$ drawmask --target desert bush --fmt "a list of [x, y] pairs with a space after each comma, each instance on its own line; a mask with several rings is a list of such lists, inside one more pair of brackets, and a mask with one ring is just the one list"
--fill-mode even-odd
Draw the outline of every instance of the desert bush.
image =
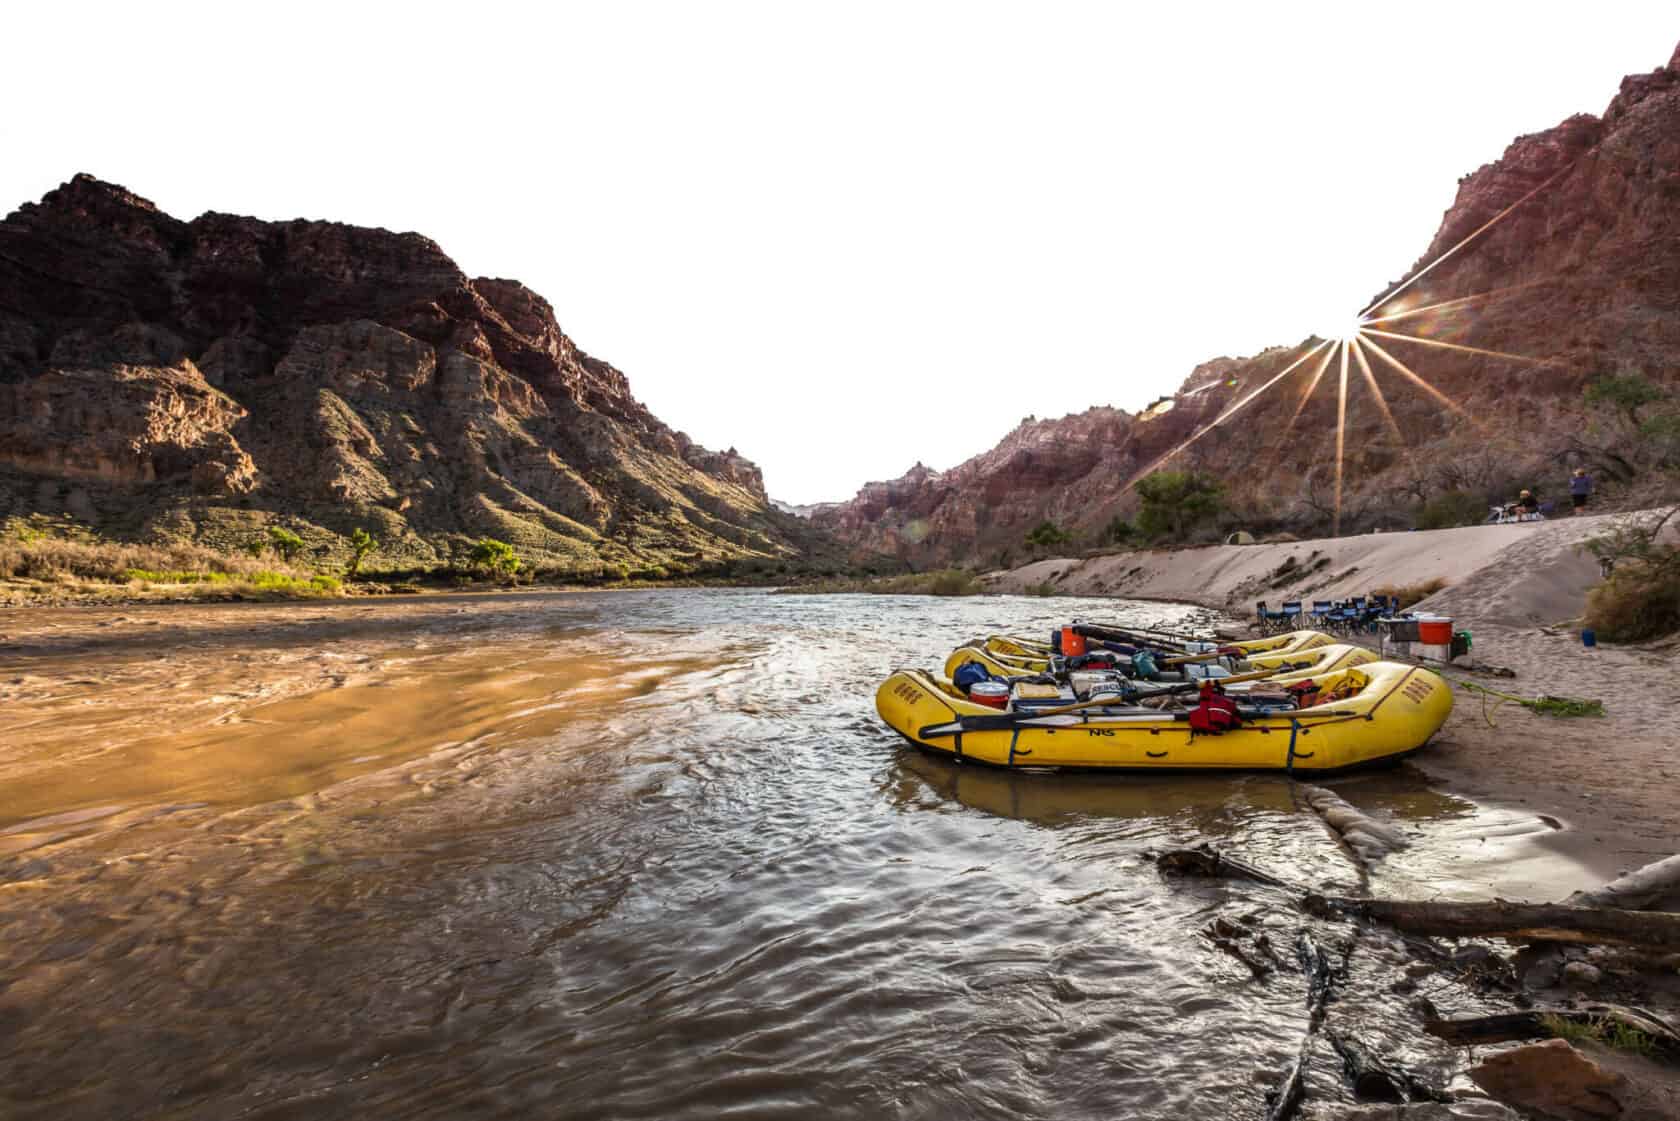
[[482, 538], [475, 544], [469, 556], [472, 566], [488, 574], [496, 576], [512, 577], [518, 572], [521, 562], [512, 545], [506, 542], [490, 538]]
[[1667, 390], [1636, 371], [1624, 370], [1597, 378], [1586, 387], [1583, 394], [1586, 403], [1596, 408], [1596, 415], [1590, 418], [1585, 431], [1571, 436], [1563, 452], [1568, 459], [1590, 465], [1599, 480], [1613, 484], [1630, 484], [1649, 473], [1668, 471], [1680, 464], [1680, 402]]
[[1609, 641], [1636, 641], [1680, 631], [1680, 549], [1670, 539], [1667, 529], [1680, 510], [1680, 506], [1656, 515], [1632, 515], [1615, 520], [1608, 530], [1584, 543], [1584, 548], [1598, 558], [1608, 577], [1588, 593], [1585, 623]]
[[93, 539], [69, 539], [41, 536], [26, 540], [0, 540], [0, 579], [19, 579], [63, 582], [73, 580], [116, 583], [130, 582], [129, 572], [138, 571], [162, 574], [195, 574], [208, 580], [212, 576], [251, 577], [258, 573], [277, 571], [295, 579], [309, 580], [309, 571], [266, 563], [244, 554], [228, 554], [200, 546], [180, 544], [136, 544]]
[[1072, 535], [1058, 527], [1053, 521], [1044, 520], [1025, 536], [1025, 543], [1032, 549], [1050, 549], [1072, 540]]
[[1388, 584], [1372, 589], [1372, 594], [1381, 597], [1396, 597], [1402, 609], [1409, 607], [1442, 590], [1448, 586], [1448, 581], [1442, 578], [1434, 578], [1413, 584], [1398, 585]]
[[346, 578], [354, 578], [358, 573], [364, 558], [377, 547], [377, 540], [364, 529], [359, 527], [352, 532], [350, 539], [352, 557], [345, 571]]
[[1153, 539], [1181, 541], [1194, 529], [1216, 517], [1223, 507], [1222, 488], [1217, 480], [1192, 472], [1158, 471], [1137, 482], [1136, 490], [1142, 502], [1136, 521], [1136, 528]]
[[333, 577], [321, 575], [308, 576], [266, 569], [240, 573], [185, 570], [153, 570], [134, 568], [123, 573], [124, 581], [132, 586], [153, 587], [204, 586], [218, 593], [258, 596], [335, 596], [341, 593], [342, 583]]
[[1138, 532], [1137, 527], [1130, 521], [1116, 514], [1105, 526], [1101, 535], [1103, 542], [1110, 544], [1124, 544], [1133, 540]]
[[299, 535], [280, 526], [269, 526], [267, 532], [269, 547], [284, 560], [290, 562], [302, 551], [305, 543]]
[[982, 589], [972, 574], [960, 570], [950, 569], [929, 574], [928, 589], [931, 594], [938, 596], [963, 596], [979, 594]]
[[1488, 518], [1489, 504], [1482, 495], [1464, 490], [1448, 490], [1433, 497], [1418, 505], [1414, 511], [1414, 521], [1418, 529], [1428, 530], [1480, 524]]

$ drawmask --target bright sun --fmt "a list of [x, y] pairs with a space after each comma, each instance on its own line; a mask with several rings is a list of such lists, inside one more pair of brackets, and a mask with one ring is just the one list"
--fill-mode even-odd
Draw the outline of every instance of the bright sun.
[[1317, 337], [1334, 342], [1339, 342], [1353, 339], [1359, 335], [1364, 324], [1362, 317], [1335, 316], [1318, 329], [1315, 333]]

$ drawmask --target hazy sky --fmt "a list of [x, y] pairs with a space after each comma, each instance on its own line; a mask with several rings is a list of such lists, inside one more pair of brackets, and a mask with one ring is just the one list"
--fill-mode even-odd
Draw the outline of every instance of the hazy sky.
[[762, 466], [771, 495], [798, 502], [847, 497], [865, 480], [896, 476], [918, 459], [943, 469], [988, 448], [1025, 415], [1053, 416], [1103, 403], [1134, 409], [1178, 387], [1198, 361], [1291, 343], [1358, 310], [1423, 252], [1461, 176], [1499, 155], [1511, 138], [1605, 106], [1623, 75], [1662, 66], [1680, 38], [1680, 7], [1666, 2], [1301, 4], [835, 3], [361, 4], [18, 4], [4, 10], [7, 63], [0, 71], [0, 211], [37, 198], [81, 169], [125, 185], [185, 219], [210, 208], [276, 219], [301, 216], [423, 231], [472, 274], [517, 277], [547, 297], [580, 346], [620, 367], [655, 414], [710, 447], [735, 446]]

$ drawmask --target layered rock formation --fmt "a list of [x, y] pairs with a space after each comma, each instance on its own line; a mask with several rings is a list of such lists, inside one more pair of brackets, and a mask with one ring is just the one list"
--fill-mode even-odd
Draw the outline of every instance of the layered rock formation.
[[[1581, 389], [1597, 375], [1630, 369], [1673, 385], [1680, 370], [1680, 109], [1679, 49], [1665, 68], [1626, 79], [1602, 117], [1576, 116], [1545, 132], [1519, 138], [1495, 161], [1466, 176], [1432, 243], [1402, 280], [1418, 278], [1374, 314], [1418, 313], [1372, 326], [1469, 350], [1372, 335], [1368, 337], [1452, 401], [1450, 407], [1370, 351], [1371, 371], [1394, 417], [1390, 425], [1357, 362], [1350, 363], [1343, 529], [1399, 524], [1413, 502], [1448, 489], [1497, 494], [1520, 482], [1561, 498], [1563, 473], [1587, 420]], [[1236, 413], [1228, 412], [1317, 340], [1251, 358], [1217, 360], [1196, 369], [1178, 394], [1136, 415], [1104, 407], [1056, 420], [1027, 420], [994, 448], [945, 473], [918, 466], [897, 481], [868, 484], [850, 501], [817, 513], [814, 520], [861, 546], [892, 550], [917, 563], [1020, 559], [1023, 534], [1046, 517], [1094, 542], [1109, 519], [1136, 508], [1130, 482], [1221, 415], [1230, 417], [1170, 462], [1218, 475], [1249, 522], [1276, 518], [1303, 528], [1325, 528], [1333, 508], [1337, 362], [1309, 398], [1303, 398], [1317, 364], [1310, 360]], [[1492, 351], [1540, 359], [1521, 362]]]
[[187, 536], [231, 547], [253, 539], [265, 524], [283, 520], [325, 550], [352, 527], [365, 525], [384, 541], [383, 555], [420, 566], [443, 562], [474, 537], [488, 535], [512, 541], [531, 562], [586, 573], [600, 566], [704, 566], [736, 556], [789, 557], [811, 541], [807, 524], [770, 508], [758, 469], [734, 450], [713, 453], [663, 424], [634, 398], [624, 374], [576, 348], [544, 299], [515, 281], [466, 277], [438, 246], [423, 237], [314, 221], [269, 222], [212, 212], [185, 223], [120, 187], [83, 175], [0, 221], [0, 516], [72, 512], [106, 529], [132, 536]]

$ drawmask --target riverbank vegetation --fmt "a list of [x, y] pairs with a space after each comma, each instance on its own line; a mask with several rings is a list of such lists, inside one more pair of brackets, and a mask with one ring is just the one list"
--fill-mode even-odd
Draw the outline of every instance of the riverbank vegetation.
[[186, 541], [132, 542], [105, 537], [71, 518], [36, 516], [0, 521], [0, 605], [53, 604], [130, 601], [312, 598], [538, 586], [615, 589], [678, 586], [782, 586], [812, 583], [851, 591], [880, 590], [893, 594], [967, 595], [983, 590], [970, 574], [956, 570], [913, 575], [816, 565], [796, 558], [751, 556], [716, 560], [671, 560], [661, 564], [589, 563], [562, 565], [532, 563], [515, 544], [490, 537], [458, 542], [442, 563], [408, 566], [386, 552], [383, 541], [359, 526], [334, 541], [306, 538], [284, 524], [259, 525], [224, 548]]
[[1448, 581], [1438, 577], [1423, 581], [1409, 584], [1385, 584], [1372, 589], [1372, 595], [1397, 599], [1401, 609], [1405, 609], [1442, 590], [1448, 586]]
[[784, 588], [784, 592], [795, 594], [870, 594], [895, 595], [969, 596], [983, 594], [987, 588], [973, 574], [959, 569], [943, 569], [926, 572], [862, 578], [843, 577], [817, 580]]
[[194, 545], [151, 545], [103, 540], [67, 522], [34, 519], [9, 522], [0, 533], [0, 599], [153, 598], [311, 598], [339, 595], [343, 587], [337, 578], [298, 566], [281, 556], [226, 553]]

